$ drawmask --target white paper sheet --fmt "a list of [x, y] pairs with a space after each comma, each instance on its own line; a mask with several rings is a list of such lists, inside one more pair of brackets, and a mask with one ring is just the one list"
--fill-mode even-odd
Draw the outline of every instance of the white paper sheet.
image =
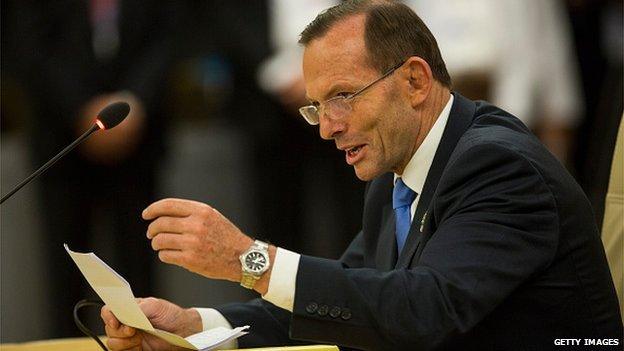
[[249, 326], [240, 327], [233, 329], [229, 329], [221, 327], [208, 330], [192, 335], [186, 338], [154, 328], [138, 305], [128, 282], [93, 253], [81, 253], [70, 250], [68, 246], [64, 244], [66, 250], [96, 293], [106, 303], [113, 313], [123, 324], [139, 329], [156, 336], [174, 345], [194, 350], [211, 350], [228, 341], [246, 334]]

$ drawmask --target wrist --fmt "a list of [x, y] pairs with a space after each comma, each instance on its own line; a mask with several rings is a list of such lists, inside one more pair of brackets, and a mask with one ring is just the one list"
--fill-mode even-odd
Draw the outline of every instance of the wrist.
[[271, 264], [268, 269], [261, 277], [254, 286], [254, 290], [261, 294], [261, 295], [265, 295], [268, 291], [269, 284], [271, 275], [273, 269], [273, 265], [275, 261], [276, 252], [277, 248], [273, 245], [269, 245], [268, 252], [269, 250], [269, 256]]

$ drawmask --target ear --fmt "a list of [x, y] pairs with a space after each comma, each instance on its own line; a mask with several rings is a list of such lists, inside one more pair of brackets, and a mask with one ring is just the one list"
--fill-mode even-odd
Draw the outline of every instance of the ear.
[[407, 93], [411, 105], [414, 109], [421, 104], [429, 96], [433, 82], [433, 78], [431, 69], [428, 63], [420, 57], [412, 56], [406, 61], [401, 69], [402, 75], [406, 79]]

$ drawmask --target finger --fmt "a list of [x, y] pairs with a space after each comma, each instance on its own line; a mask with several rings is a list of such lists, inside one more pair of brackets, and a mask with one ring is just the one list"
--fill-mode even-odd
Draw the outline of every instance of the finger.
[[182, 251], [166, 250], [162, 250], [157, 253], [159, 254], [158, 255], [160, 260], [165, 263], [178, 265], [186, 268], [184, 264], [184, 254]]
[[120, 324], [118, 320], [114, 315], [110, 309], [109, 309], [106, 305], [101, 308], [101, 317], [105, 324], [106, 325], [110, 326], [113, 328], [117, 328], [121, 325]]
[[120, 324], [120, 326], [116, 328], [112, 327], [109, 325], [105, 325], [105, 331], [108, 337], [113, 338], [129, 338], [135, 335], [136, 333], [136, 329], [125, 325]]
[[183, 250], [189, 246], [188, 239], [187, 240], [188, 235], [181, 234], [165, 233], [161, 233], [152, 238], [151, 245], [154, 251], [163, 250]]
[[109, 349], [114, 351], [121, 350], [131, 350], [135, 349], [141, 350], [142, 334], [138, 333], [131, 337], [123, 338], [108, 338], [106, 343]]
[[207, 205], [199, 202], [188, 200], [170, 198], [157, 201], [148, 206], [142, 213], [143, 219], [149, 220], [158, 217], [163, 216], [184, 217], [188, 216], [198, 209], [201, 208], [210, 207]]
[[137, 298], [136, 300], [138, 305], [140, 306], [147, 305], [151, 305], [160, 300], [160, 299], [153, 297], [148, 297], [144, 298]]
[[151, 239], [155, 236], [161, 233], [169, 233], [178, 234], [183, 233], [188, 226], [188, 221], [183, 218], [177, 217], [163, 216], [156, 219], [148, 226], [147, 233], [147, 237]]

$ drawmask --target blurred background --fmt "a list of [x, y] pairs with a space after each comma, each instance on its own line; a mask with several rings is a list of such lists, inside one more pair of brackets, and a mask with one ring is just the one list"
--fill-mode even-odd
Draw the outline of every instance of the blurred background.
[[[136, 296], [161, 296], [184, 306], [210, 306], [254, 297], [234, 283], [212, 281], [158, 262], [145, 237], [147, 225], [139, 215], [150, 202], [165, 197], [187, 198], [208, 203], [219, 210], [250, 235], [305, 254], [337, 258], [359, 229], [364, 187], [332, 143], [320, 140], [317, 129], [298, 117], [297, 108], [305, 103], [298, 35], [317, 13], [337, 2], [325, 0], [186, 0], [174, 1], [68, 0], [35, 1], [1, 0], [0, 192], [4, 194], [87, 129], [100, 109], [112, 101], [127, 100], [133, 108], [130, 117], [112, 131], [100, 132], [0, 207], [0, 343], [80, 335], [72, 320], [72, 305], [80, 299], [95, 296], [61, 245], [66, 242], [73, 250], [94, 252], [129, 281]], [[607, 0], [405, 0], [418, 13], [436, 36], [454, 83], [454, 89], [471, 98], [489, 100], [520, 117], [576, 177], [593, 204], [597, 222], [601, 222], [615, 136], [622, 111], [623, 1]], [[99, 310], [88, 311], [94, 329], [98, 324]]]

